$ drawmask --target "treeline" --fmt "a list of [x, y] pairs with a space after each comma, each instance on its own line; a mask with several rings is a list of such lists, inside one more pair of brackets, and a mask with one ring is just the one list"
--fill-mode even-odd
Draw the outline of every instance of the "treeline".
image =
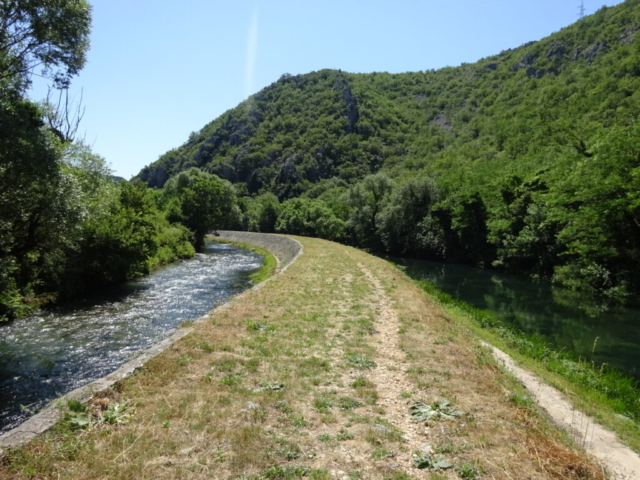
[[280, 202], [272, 193], [238, 199], [244, 214], [242, 228], [253, 231], [278, 232], [321, 237], [376, 251], [421, 258], [444, 259], [487, 267], [498, 266], [552, 280], [567, 287], [591, 291], [621, 301], [640, 288], [640, 193], [637, 177], [640, 167], [640, 127], [637, 118], [629, 118], [603, 131], [587, 159], [578, 153], [556, 169], [544, 169], [526, 178], [512, 175], [496, 178], [490, 185], [495, 194], [491, 203], [486, 202], [486, 188], [464, 182], [451, 187], [424, 174], [393, 179], [384, 172], [368, 176], [354, 185], [338, 179], [323, 181], [299, 197]]
[[[640, 288], [638, 121], [640, 106], [640, 0], [628, 0], [617, 6], [603, 9], [548, 37], [470, 64], [424, 72], [353, 74], [330, 69], [302, 75], [286, 75], [190, 136], [184, 145], [169, 152], [139, 173], [139, 178], [158, 188], [180, 172], [195, 166], [233, 182], [244, 212], [244, 228], [317, 235], [377, 250], [514, 270], [573, 288], [598, 292], [617, 299], [631, 298]], [[379, 180], [379, 172], [390, 181]]]
[[151, 189], [141, 182], [117, 182], [101, 157], [93, 153], [86, 144], [73, 138], [79, 119], [69, 117], [69, 110], [46, 101], [37, 104], [27, 99], [26, 94], [35, 65], [44, 65], [44, 73], [51, 79], [54, 90], [65, 92], [72, 78], [84, 65], [90, 27], [90, 6], [83, 0], [14, 0], [0, 5], [0, 321], [23, 316], [41, 305], [86, 291], [146, 274], [156, 266], [193, 255], [202, 245], [205, 233], [216, 227], [221, 227], [234, 211], [235, 196], [229, 183], [207, 173], [178, 175], [161, 192]]
[[79, 293], [146, 274], [156, 267], [178, 259], [192, 256], [203, 243], [204, 235], [214, 227], [222, 227], [229, 212], [234, 212], [235, 196], [229, 183], [208, 174], [192, 177], [184, 173], [173, 179], [162, 192], [151, 189], [141, 182], [114, 182], [103, 160], [81, 142], [60, 142], [43, 123], [37, 106], [25, 101], [13, 105], [1, 104], [0, 125], [12, 128], [0, 128], [0, 157], [4, 160], [0, 175], [0, 320], [23, 316], [44, 303], [70, 297]]

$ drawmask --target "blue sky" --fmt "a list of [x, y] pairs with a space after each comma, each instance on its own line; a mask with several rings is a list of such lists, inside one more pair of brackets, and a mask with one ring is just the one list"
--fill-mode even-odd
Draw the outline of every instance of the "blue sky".
[[[284, 73], [299, 74], [330, 67], [353, 72], [387, 71], [392, 72], [420, 71], [474, 62], [479, 59], [548, 35], [576, 21], [580, 0], [455, 0], [317, 0], [186, 0], [182, 2], [159, 0], [93, 0], [93, 27], [87, 65], [73, 83], [72, 96], [79, 97], [81, 90], [86, 111], [80, 130], [95, 152], [105, 157], [115, 173], [128, 179], [165, 152], [184, 143], [189, 135], [254, 93], [275, 81]], [[587, 15], [604, 5], [613, 6], [621, 1], [585, 0]], [[36, 86], [32, 91], [32, 98], [37, 101], [43, 97], [43, 89]]]

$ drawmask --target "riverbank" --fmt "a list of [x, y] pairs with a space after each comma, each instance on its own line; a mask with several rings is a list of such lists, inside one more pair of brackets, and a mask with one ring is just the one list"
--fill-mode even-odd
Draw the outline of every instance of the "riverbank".
[[221, 309], [214, 310], [193, 332], [147, 363], [139, 371], [90, 403], [87, 414], [97, 419], [120, 404], [122, 422], [95, 421], [90, 429], [77, 430], [76, 414], [68, 415], [68, 421], [24, 447], [8, 451], [0, 471], [0, 478], [47, 478], [54, 472], [62, 478], [334, 478], [564, 478], [606, 478], [599, 466], [542, 416], [518, 382], [504, 372], [474, 335], [392, 265], [358, 250], [322, 240], [301, 238], [305, 252], [287, 271]]
[[[605, 364], [599, 367], [594, 363], [586, 359], [580, 359], [570, 352], [553, 349], [541, 337], [528, 335], [501, 321], [489, 312], [478, 309], [441, 291], [434, 285], [425, 281], [416, 281], [417, 285], [438, 301], [448, 314], [464, 325], [485, 341], [501, 349], [544, 380], [548, 384], [554, 386], [570, 398], [574, 408], [589, 415], [614, 432], [629, 446], [640, 453], [640, 393], [635, 379], [609, 368]], [[575, 415], [575, 420], [581, 424], [580, 415]]]
[[148, 276], [60, 306], [27, 318], [0, 325], [0, 428], [0, 448], [32, 437], [55, 422], [58, 412], [55, 406], [33, 415], [62, 394], [69, 392], [69, 399], [91, 398], [92, 391], [99, 391], [120, 378], [118, 372], [130, 372], [142, 364], [136, 357], [148, 358], [166, 338], [187, 333], [184, 327], [216, 306], [250, 287], [252, 272], [260, 272], [265, 262], [259, 255], [228, 245], [208, 244], [204, 251], [192, 259], [173, 264]]

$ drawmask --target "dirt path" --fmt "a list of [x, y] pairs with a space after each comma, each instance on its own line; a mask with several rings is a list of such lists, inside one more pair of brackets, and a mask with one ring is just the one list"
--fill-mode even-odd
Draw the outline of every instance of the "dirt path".
[[619, 441], [616, 435], [600, 426], [589, 417], [575, 410], [568, 402], [563, 394], [556, 389], [544, 383], [532, 373], [516, 366], [512, 358], [501, 350], [483, 342], [486, 347], [490, 348], [495, 358], [504, 364], [506, 369], [515, 375], [525, 386], [540, 407], [544, 409], [556, 423], [573, 435], [577, 444], [582, 446], [588, 452], [600, 460], [618, 478], [628, 480], [640, 480], [640, 456], [624, 445]]
[[412, 452], [422, 450], [431, 450], [426, 443], [426, 438], [423, 426], [411, 421], [408, 411], [408, 401], [400, 396], [404, 392], [409, 392], [413, 390], [414, 386], [408, 379], [405, 373], [406, 366], [404, 360], [405, 355], [398, 346], [400, 342], [398, 331], [400, 327], [397, 313], [393, 307], [391, 300], [387, 297], [379, 279], [372, 274], [363, 264], [358, 262], [358, 266], [375, 290], [374, 294], [377, 299], [379, 313], [377, 324], [379, 342], [376, 346], [378, 355], [375, 360], [378, 366], [368, 377], [378, 386], [378, 404], [386, 410], [385, 417], [396, 427], [403, 432], [408, 452], [398, 455], [391, 464], [397, 464], [405, 471], [411, 471], [414, 476], [420, 474], [419, 470], [412, 468]]

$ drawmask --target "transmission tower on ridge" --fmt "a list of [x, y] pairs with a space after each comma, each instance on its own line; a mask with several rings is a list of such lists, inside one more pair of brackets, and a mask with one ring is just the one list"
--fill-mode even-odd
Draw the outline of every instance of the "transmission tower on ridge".
[[584, 6], [584, 0], [582, 0], [581, 3], [582, 4], [578, 7], [579, 9], [579, 13], [578, 15], [580, 19], [584, 18], [586, 10]]

